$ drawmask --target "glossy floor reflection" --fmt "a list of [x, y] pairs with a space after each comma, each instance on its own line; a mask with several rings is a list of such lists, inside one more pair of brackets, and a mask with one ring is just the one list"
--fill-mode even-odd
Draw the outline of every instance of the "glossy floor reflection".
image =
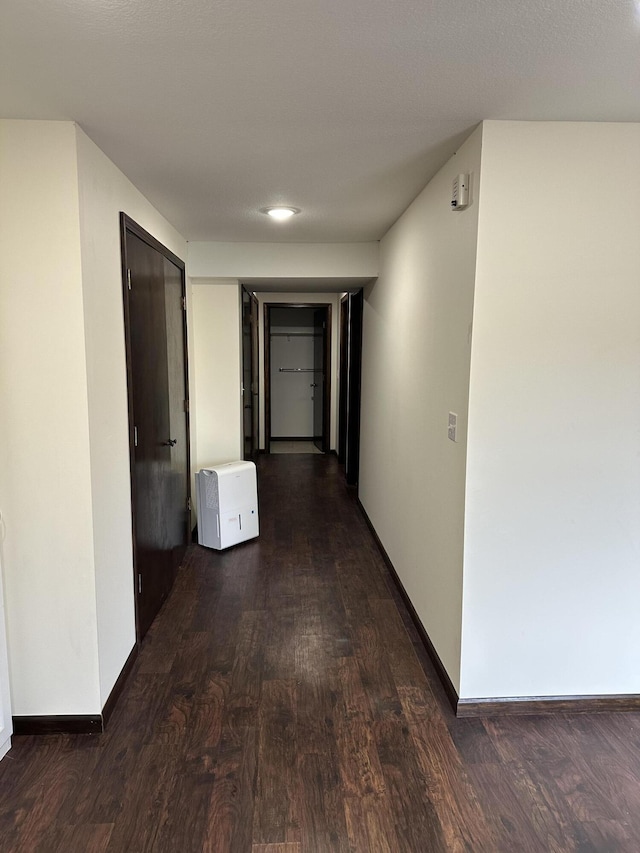
[[170, 851], [174, 853], [346, 853], [531, 852], [568, 851], [591, 853], [640, 850], [640, 714], [612, 714], [455, 720], [334, 457], [319, 455], [274, 455], [259, 459], [261, 538], [222, 553], [192, 546], [172, 593], [146, 639], [105, 735], [20, 737], [0, 768], [0, 850], [24, 853], [35, 851]]
[[271, 441], [270, 446], [270, 453], [275, 454], [321, 454], [322, 452], [315, 445], [312, 441], [290, 441]]

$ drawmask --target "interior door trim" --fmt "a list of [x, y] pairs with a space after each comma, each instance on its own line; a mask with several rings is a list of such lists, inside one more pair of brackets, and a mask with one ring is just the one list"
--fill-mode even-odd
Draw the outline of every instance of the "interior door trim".
[[[123, 298], [128, 414], [131, 503], [131, 526], [133, 561], [133, 572], [132, 576], [136, 631], [136, 643], [139, 647], [141, 640], [140, 617], [137, 590], [137, 568], [135, 512], [136, 501], [134, 472], [135, 468], [135, 443], [133, 415], [133, 374], [132, 370], [130, 321], [128, 291], [127, 232], [137, 237], [175, 265], [180, 271], [183, 305], [186, 306], [186, 287], [185, 262], [172, 252], [124, 212], [120, 212], [121, 267]], [[191, 505], [191, 478], [189, 388], [188, 350], [186, 310], [183, 310], [185, 392], [186, 396], [185, 415], [186, 423], [187, 491], [188, 505]]]

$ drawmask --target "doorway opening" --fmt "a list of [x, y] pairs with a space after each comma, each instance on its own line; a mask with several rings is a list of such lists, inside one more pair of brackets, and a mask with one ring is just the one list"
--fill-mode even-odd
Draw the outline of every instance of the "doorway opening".
[[330, 444], [330, 396], [331, 304], [266, 304], [264, 317], [265, 363], [265, 452], [328, 453]]

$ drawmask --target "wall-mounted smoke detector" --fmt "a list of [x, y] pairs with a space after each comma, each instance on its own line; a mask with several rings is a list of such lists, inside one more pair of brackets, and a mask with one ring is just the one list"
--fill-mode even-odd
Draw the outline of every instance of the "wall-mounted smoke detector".
[[460, 174], [453, 180], [451, 207], [454, 210], [462, 209], [467, 207], [469, 202], [469, 174]]

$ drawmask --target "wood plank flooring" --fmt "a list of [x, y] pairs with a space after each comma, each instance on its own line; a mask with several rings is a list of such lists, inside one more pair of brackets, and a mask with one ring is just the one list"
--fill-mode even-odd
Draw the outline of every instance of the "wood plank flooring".
[[604, 852], [640, 850], [640, 715], [633, 713], [456, 720], [336, 463], [332, 456], [264, 456], [259, 464], [261, 538], [221, 554], [192, 546], [171, 595], [148, 634], [105, 735], [17, 737], [10, 755], [0, 764], [0, 851], [85, 853], [161, 851], [224, 853], [435, 853]]

